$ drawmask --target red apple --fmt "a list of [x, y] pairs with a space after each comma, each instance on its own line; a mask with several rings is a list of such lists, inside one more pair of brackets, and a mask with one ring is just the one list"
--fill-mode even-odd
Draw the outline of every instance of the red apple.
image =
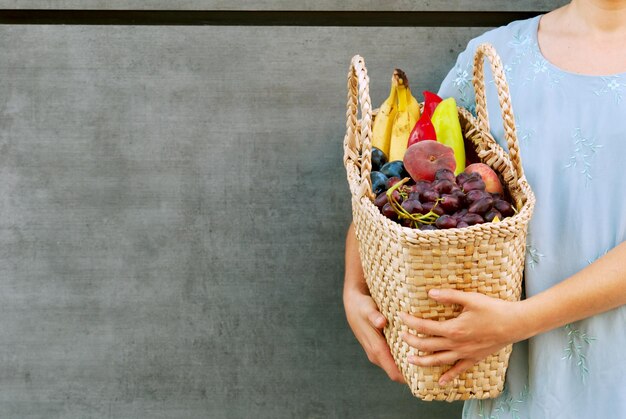
[[433, 181], [435, 177], [435, 173], [440, 169], [446, 168], [454, 172], [456, 167], [456, 163], [453, 149], [443, 144], [433, 140], [426, 140], [414, 144], [407, 148], [403, 160], [405, 169], [416, 182], [420, 180]]
[[475, 172], [479, 174], [483, 180], [486, 186], [485, 191], [492, 193], [499, 193], [502, 197], [503, 193], [503, 187], [495, 171], [493, 170], [487, 165], [483, 163], [473, 163], [466, 167], [465, 173], [473, 173]]

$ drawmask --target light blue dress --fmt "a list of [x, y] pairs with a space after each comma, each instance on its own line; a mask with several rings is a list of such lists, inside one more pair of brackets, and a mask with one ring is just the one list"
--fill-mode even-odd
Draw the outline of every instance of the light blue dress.
[[[523, 166], [528, 180], [536, 195], [536, 208], [529, 226], [525, 272], [525, 293], [528, 298], [549, 288], [584, 268], [625, 240], [626, 230], [626, 73], [603, 76], [580, 75], [559, 69], [544, 58], [537, 44], [537, 30], [540, 16], [492, 30], [472, 40], [442, 84], [439, 93], [442, 97], [455, 97], [458, 104], [474, 111], [475, 104], [471, 76], [475, 49], [482, 41], [493, 44], [504, 63], [514, 111]], [[483, 401], [471, 400], [464, 404], [463, 418], [583, 419], [610, 418], [626, 418], [626, 305], [611, 311], [558, 328], [514, 345], [503, 393], [496, 399]], [[492, 132], [499, 144], [506, 148], [498, 103], [490, 69], [486, 80], [488, 108]], [[604, 279], [599, 277], [594, 280], [600, 288]]]

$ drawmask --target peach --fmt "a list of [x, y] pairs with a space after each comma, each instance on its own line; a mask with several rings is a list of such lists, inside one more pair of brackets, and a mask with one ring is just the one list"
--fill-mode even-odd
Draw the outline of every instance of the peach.
[[414, 144], [407, 148], [403, 160], [404, 165], [406, 170], [409, 174], [416, 182], [420, 180], [433, 181], [438, 170], [445, 168], [454, 172], [456, 167], [456, 162], [452, 148], [433, 140], [425, 140]]
[[500, 181], [496, 172], [487, 165], [483, 163], [473, 163], [466, 167], [465, 173], [472, 173], [476, 172], [480, 175], [484, 182], [486, 187], [485, 190], [491, 193], [499, 193], [502, 197], [503, 193], [503, 187]]

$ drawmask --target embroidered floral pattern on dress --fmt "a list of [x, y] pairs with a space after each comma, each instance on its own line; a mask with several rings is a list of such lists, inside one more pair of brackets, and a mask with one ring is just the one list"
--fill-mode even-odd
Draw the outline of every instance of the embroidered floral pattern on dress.
[[459, 99], [459, 105], [464, 107], [476, 117], [475, 106], [475, 101], [473, 87], [471, 80], [472, 74], [472, 69], [469, 67], [474, 63], [467, 62], [464, 66], [459, 63], [455, 68], [455, 74], [456, 76], [453, 83], [459, 93], [458, 97]]
[[594, 94], [600, 96], [606, 94], [612, 94], [616, 104], [620, 103], [622, 99], [622, 90], [626, 85], [626, 83], [621, 83], [619, 80], [621, 79], [617, 76], [612, 76], [608, 77], [603, 77], [601, 78], [603, 85], [600, 89], [594, 90]]
[[574, 149], [570, 157], [568, 162], [563, 168], [573, 168], [577, 167], [581, 169], [580, 173], [584, 175], [585, 179], [586, 186], [591, 179], [592, 181], [591, 168], [591, 162], [597, 151], [603, 145], [595, 144], [595, 137], [588, 138], [583, 135], [580, 128], [576, 128], [572, 136], [574, 140]]
[[534, 129], [530, 128], [522, 122], [521, 118], [516, 116], [516, 121], [517, 131], [518, 137], [521, 143], [530, 143], [531, 139], [535, 136], [536, 132]]
[[517, 33], [513, 35], [512, 39], [508, 42], [508, 46], [514, 49], [515, 53], [511, 61], [511, 65], [517, 65], [521, 63], [526, 56], [532, 53], [533, 47], [532, 39], [530, 35], [526, 33], [522, 33], [521, 28]]
[[513, 397], [510, 393], [505, 383], [505, 385], [502, 394], [498, 397], [496, 407], [489, 419], [500, 419], [500, 414], [509, 413], [513, 419], [521, 419], [520, 415], [519, 406], [523, 403], [527, 401], [529, 394], [529, 386], [525, 384], [523, 390], [518, 393], [517, 397]]
[[595, 338], [589, 336], [584, 332], [574, 323], [570, 323], [564, 327], [567, 332], [568, 341], [564, 351], [565, 354], [562, 359], [565, 360], [574, 360], [579, 370], [579, 375], [584, 385], [589, 372], [585, 350]]
[[535, 82], [537, 79], [545, 77], [550, 81], [549, 86], [561, 88], [561, 80], [563, 79], [564, 75], [554, 70], [549, 64], [546, 59], [541, 56], [538, 51], [539, 51], [537, 44], [535, 42], [534, 46], [535, 52], [533, 52], [533, 56], [530, 62], [530, 69], [532, 70], [527, 73], [526, 81]]
[[530, 231], [528, 231], [527, 236], [527, 241], [526, 246], [527, 254], [526, 252], [528, 266], [533, 270], [537, 264], [545, 257], [542, 253], [540, 253], [534, 245], [532, 239], [532, 235]]

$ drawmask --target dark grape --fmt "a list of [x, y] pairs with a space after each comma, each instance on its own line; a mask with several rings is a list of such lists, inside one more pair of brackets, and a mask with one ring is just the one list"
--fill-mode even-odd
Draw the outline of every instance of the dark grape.
[[426, 190], [420, 194], [420, 200], [422, 203], [427, 202], [434, 202], [440, 197], [438, 193], [434, 190], [432, 189], [428, 189]]
[[457, 223], [457, 219], [449, 215], [442, 215], [436, 220], [435, 224], [438, 228], [443, 229], [453, 228], [456, 227]]
[[480, 179], [469, 179], [465, 182], [464, 182], [462, 187], [463, 189], [466, 193], [472, 190], [480, 190], [484, 191], [486, 186], [482, 178], [478, 178]]
[[422, 206], [418, 200], [412, 199], [407, 199], [407, 200], [403, 202], [401, 206], [409, 213], [412, 214], [421, 213], [424, 211], [423, 210]]
[[468, 210], [465, 208], [463, 208], [453, 214], [453, 217], [457, 218], [459, 220], [466, 214], [468, 213]]
[[420, 199], [420, 194], [417, 192], [412, 192], [408, 194], [408, 199], [414, 199], [419, 201]]
[[469, 206], [468, 211], [470, 213], [480, 214], [481, 215], [486, 213], [492, 207], [493, 203], [493, 199], [490, 197], [485, 197], [474, 202]]
[[386, 189], [389, 189], [394, 185], [401, 180], [399, 177], [394, 176], [394, 177], [389, 177], [386, 183]]
[[499, 211], [495, 209], [492, 209], [485, 213], [484, 218], [486, 222], [492, 222], [496, 216], [497, 216], [499, 220], [502, 220], [503, 219], [502, 215]]
[[372, 184], [372, 190], [377, 196], [381, 192], [386, 190], [386, 183], [388, 178], [382, 173], [378, 171], [372, 171], [370, 175], [371, 180]]
[[382, 210], [382, 214], [386, 217], [392, 220], [397, 220], [398, 216], [398, 215], [391, 205], [391, 204], [388, 203], [383, 206]]
[[377, 195], [374, 201], [374, 205], [380, 209], [382, 209], [383, 206], [388, 203], [388, 199], [387, 195], [385, 191], [384, 191]]
[[483, 217], [478, 214], [472, 213], [466, 213], [459, 221], [464, 222], [470, 225], [480, 224], [484, 223], [484, 221]]
[[450, 193], [455, 185], [453, 182], [446, 179], [441, 179], [443, 180], [438, 180], [434, 181], [432, 185], [433, 189], [439, 193], [440, 195]]
[[443, 199], [438, 203], [444, 210], [447, 214], [452, 214], [460, 208], [461, 204], [457, 196], [448, 194], [444, 194], [441, 198]]
[[425, 224], [421, 226], [420, 225], [420, 230], [437, 230], [438, 228], [434, 225], [429, 224]]
[[378, 171], [387, 161], [387, 157], [383, 151], [375, 147], [372, 147], [371, 156], [372, 171]]
[[468, 179], [469, 175], [468, 173], [462, 172], [456, 176], [456, 182], [461, 188], [463, 184], [467, 179]]
[[465, 196], [466, 201], [469, 205], [470, 204], [479, 200], [483, 198], [490, 197], [489, 193], [479, 190], [470, 190]]
[[403, 218], [400, 222], [401, 225], [405, 227], [413, 227], [413, 220], [407, 218]]
[[453, 190], [451, 193], [451, 195], [457, 197], [459, 201], [460, 206], [462, 206], [466, 205], [466, 201], [465, 194], [462, 190], [458, 189], [457, 190]]
[[398, 190], [394, 190], [391, 194], [395, 201], [399, 203], [401, 203], [403, 199]]
[[462, 228], [467, 227], [470, 225], [467, 222], [463, 221], [459, 221], [456, 227], [458, 228]]
[[451, 170], [444, 168], [443, 168], [436, 171], [434, 179], [437, 180], [448, 180], [454, 183], [456, 180], [454, 174]]
[[502, 200], [495, 200], [493, 207], [501, 213], [503, 217], [508, 217], [514, 215], [514, 211], [512, 206], [511, 205], [511, 204], [506, 201]]
[[431, 182], [421, 180], [417, 182], [412, 187], [412, 191], [415, 192], [422, 194], [425, 190], [432, 189], [432, 187]]
[[424, 202], [426, 203], [422, 203], [422, 208], [424, 209], [424, 213], [427, 213], [431, 211], [440, 216], [445, 214], [445, 212], [441, 206], [437, 205], [433, 202]]

